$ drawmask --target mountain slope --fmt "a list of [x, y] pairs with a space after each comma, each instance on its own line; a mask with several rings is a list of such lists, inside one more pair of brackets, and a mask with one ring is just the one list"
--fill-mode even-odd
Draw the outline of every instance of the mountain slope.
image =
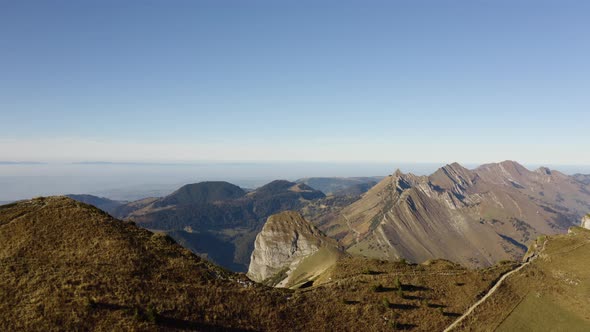
[[590, 230], [573, 226], [568, 234], [550, 236], [537, 239], [529, 254], [537, 253], [538, 258], [505, 280], [502, 286], [459, 324], [455, 331], [493, 330], [501, 331], [590, 331], [590, 316], [587, 311], [590, 306]]
[[350, 194], [351, 195], [359, 195], [365, 192], [384, 178], [382, 177], [312, 177], [308, 178], [303, 178], [296, 181], [298, 183], [304, 183], [311, 187], [321, 191], [327, 195], [336, 195], [341, 196]]
[[0, 207], [0, 319], [0, 329], [5, 330], [149, 330], [179, 328], [206, 330], [235, 327], [258, 329], [275, 329], [276, 323], [267, 321], [265, 317], [276, 317], [287, 306], [283, 296], [274, 291], [256, 287], [243, 277], [226, 272], [199, 258], [161, 234], [154, 234], [130, 224], [114, 219], [100, 210], [64, 197], [37, 199]]
[[223, 266], [236, 271], [247, 271], [256, 235], [260, 230], [267, 217], [280, 211], [301, 209], [312, 201], [326, 196], [322, 193], [306, 185], [282, 180], [277, 180], [246, 194], [241, 188], [225, 182], [208, 182], [189, 185], [183, 187], [169, 196], [142, 204], [135, 201], [117, 210], [125, 212], [115, 215], [120, 218], [131, 219], [146, 228], [166, 232], [189, 248]]
[[515, 162], [507, 161], [502, 163], [483, 165], [474, 170], [469, 170], [456, 163], [441, 168], [429, 176], [418, 176], [397, 172], [381, 181], [360, 199], [341, 211], [333, 218], [321, 221], [318, 225], [325, 233], [340, 240], [352, 253], [383, 259], [396, 259], [401, 257], [418, 262], [433, 258], [445, 258], [471, 266], [488, 266], [502, 259], [519, 259], [525, 253], [527, 243], [540, 234], [564, 233], [569, 226], [576, 225], [590, 205], [590, 193], [586, 185], [561, 173], [543, 168], [532, 172]]
[[80, 202], [94, 206], [110, 214], [113, 214], [120, 207], [125, 204], [125, 202], [121, 202], [102, 197], [90, 195], [83, 194], [79, 195], [75, 194], [70, 194], [66, 196]]
[[219, 181], [212, 181], [210, 182], [202, 182], [183, 186], [171, 194], [158, 201], [155, 205], [157, 207], [165, 207], [171, 205], [201, 204], [212, 203], [218, 201], [226, 201], [236, 199], [243, 197], [246, 193], [243, 189], [227, 182]]

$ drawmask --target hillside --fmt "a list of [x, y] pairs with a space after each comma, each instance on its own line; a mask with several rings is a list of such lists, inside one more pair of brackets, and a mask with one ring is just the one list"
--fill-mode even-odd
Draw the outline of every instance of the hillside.
[[154, 207], [166, 207], [172, 205], [201, 204], [213, 203], [219, 201], [226, 201], [236, 199], [243, 197], [246, 193], [243, 189], [227, 182], [219, 181], [211, 181], [209, 182], [205, 182], [190, 184], [183, 186], [171, 194], [154, 203]]
[[[34, 330], [153, 330], [160, 328], [214, 329], [231, 327], [250, 328], [272, 328], [272, 322], [265, 317], [277, 317], [285, 303], [284, 297], [275, 291], [255, 287], [244, 277], [234, 275], [212, 265], [172, 242], [170, 238], [141, 229], [132, 224], [119, 221], [97, 209], [64, 197], [38, 198], [0, 207], [0, 323], [0, 329], [29, 331]], [[257, 301], [243, 301], [249, 297]]]
[[590, 307], [590, 231], [579, 227], [573, 227], [568, 234], [537, 238], [530, 254], [535, 252], [539, 257], [513, 275], [506, 279], [502, 286], [459, 325], [455, 330], [474, 331], [472, 330], [518, 331], [590, 331], [590, 315], [588, 311]]
[[110, 214], [113, 214], [119, 208], [127, 202], [121, 202], [102, 197], [92, 195], [80, 194], [70, 194], [66, 196], [80, 202], [94, 206]]
[[564, 233], [570, 226], [578, 225], [581, 217], [590, 206], [590, 192], [587, 185], [559, 172], [543, 168], [532, 172], [515, 162], [507, 161], [502, 163], [483, 165], [473, 170], [469, 170], [456, 163], [441, 168], [429, 176], [418, 176], [397, 171], [380, 182], [355, 202], [331, 216], [315, 222], [326, 234], [337, 239], [352, 253], [382, 259], [394, 259], [405, 258], [415, 262], [420, 262], [434, 258], [444, 258], [470, 266], [487, 266], [504, 259], [519, 259], [524, 255], [528, 243], [538, 235]]
[[233, 271], [247, 271], [256, 236], [269, 216], [285, 210], [298, 210], [315, 200], [323, 198], [324, 194], [306, 185], [282, 180], [277, 180], [247, 193], [237, 186], [224, 182], [205, 182], [184, 186], [172, 194], [163, 198], [129, 203], [117, 209], [115, 216], [135, 221], [140, 226], [157, 231], [165, 232], [193, 251]]
[[0, 329], [6, 331], [88, 330], [152, 331], [173, 330], [219, 330], [316, 331], [323, 330], [356, 331], [362, 330], [389, 331], [393, 328], [418, 331], [441, 330], [449, 324], [501, 275], [512, 268], [513, 264], [504, 264], [483, 270], [469, 270], [449, 262], [434, 261], [421, 265], [409, 265], [403, 262], [387, 262], [351, 257], [339, 260], [331, 270], [326, 283], [294, 291], [264, 287], [253, 283], [241, 275], [228, 272], [209, 263], [176, 244], [168, 237], [139, 228], [132, 223], [120, 221], [95, 208], [65, 197], [49, 197], [0, 206]]
[[583, 183], [587, 185], [590, 185], [590, 174], [574, 174], [572, 177], [578, 181]]
[[383, 177], [311, 177], [309, 178], [303, 178], [296, 181], [298, 183], [303, 183], [328, 195], [336, 195], [340, 196], [351, 195], [360, 195], [369, 189], [383, 179]]

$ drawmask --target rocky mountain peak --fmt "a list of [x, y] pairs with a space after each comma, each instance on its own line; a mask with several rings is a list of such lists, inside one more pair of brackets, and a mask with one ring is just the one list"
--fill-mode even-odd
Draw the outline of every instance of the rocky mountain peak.
[[441, 188], [449, 190], [454, 189], [459, 189], [463, 190], [467, 187], [473, 185], [475, 177], [473, 173], [469, 170], [456, 162], [451, 164], [446, 165], [440, 168], [433, 174], [429, 178], [432, 184]]
[[534, 171], [542, 175], [551, 175], [552, 173], [552, 172], [549, 168], [545, 167], [541, 167], [536, 170]]
[[495, 172], [499, 174], [503, 174], [505, 176], [509, 176], [513, 178], [518, 178], [525, 175], [532, 173], [527, 168], [515, 161], [507, 160], [497, 163], [486, 164], [479, 167], [478, 166], [478, 170], [485, 170]]

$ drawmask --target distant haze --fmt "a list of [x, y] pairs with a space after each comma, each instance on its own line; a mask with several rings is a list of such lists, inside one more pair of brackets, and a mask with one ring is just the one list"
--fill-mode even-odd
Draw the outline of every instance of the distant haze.
[[[166, 164], [132, 163], [123, 164], [111, 163], [92, 163], [74, 164], [70, 163], [24, 164], [0, 164], [0, 201], [9, 201], [43, 195], [70, 194], [94, 194], [120, 200], [132, 200], [150, 196], [159, 196], [166, 195], [184, 184], [212, 180], [224, 180], [246, 188], [255, 188], [276, 179], [294, 180], [305, 177], [341, 177], [364, 176], [384, 176], [392, 173], [398, 168], [405, 172], [412, 172], [419, 175], [430, 174], [445, 163], [429, 164], [392, 162], [388, 163], [337, 163], [285, 162], [263, 163], [242, 162], [220, 163], [196, 163], [188, 164], [170, 163]], [[558, 166], [551, 166], [568, 174], [579, 173], [590, 173], [590, 166]], [[465, 164], [466, 167], [474, 168], [477, 164]], [[532, 169], [541, 165], [525, 165]]]

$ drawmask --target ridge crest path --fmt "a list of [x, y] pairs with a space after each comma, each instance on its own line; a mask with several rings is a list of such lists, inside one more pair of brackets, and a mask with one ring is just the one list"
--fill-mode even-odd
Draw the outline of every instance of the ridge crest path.
[[459, 324], [469, 316], [475, 309], [489, 298], [502, 284], [509, 276], [519, 271], [530, 263], [537, 258], [539, 254], [544, 250], [547, 240], [546, 238], [540, 250], [537, 251], [523, 263], [518, 267], [511, 271], [503, 275], [496, 283], [488, 292], [488, 293], [470, 307], [468, 309], [465, 313], [446, 328], [443, 332], [449, 332], [456, 328]]

